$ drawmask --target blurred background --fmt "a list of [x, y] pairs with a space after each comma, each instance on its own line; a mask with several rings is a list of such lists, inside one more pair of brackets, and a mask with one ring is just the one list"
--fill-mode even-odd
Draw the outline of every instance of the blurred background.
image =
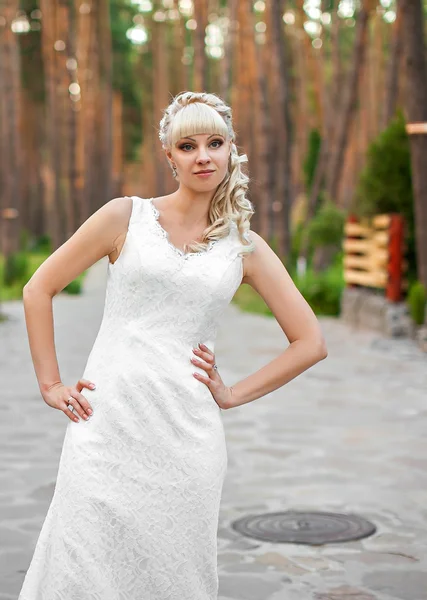
[[[420, 0], [86, 0], [0, 0], [0, 292], [2, 300], [19, 299], [24, 284], [47, 255], [71, 236], [83, 221], [108, 200], [120, 195], [160, 196], [177, 188], [158, 139], [159, 120], [173, 95], [185, 90], [216, 92], [232, 106], [239, 152], [248, 154], [249, 195], [257, 210], [250, 225], [271, 244], [318, 315], [340, 315], [348, 308], [357, 293], [367, 293], [390, 303], [403, 303], [411, 323], [410, 336], [420, 331], [425, 319], [427, 276], [427, 171], [424, 166], [427, 147], [427, 88], [425, 38], [427, 3]], [[247, 286], [240, 287], [236, 299], [244, 309], [270, 312]], [[65, 290], [79, 293], [81, 277]]]

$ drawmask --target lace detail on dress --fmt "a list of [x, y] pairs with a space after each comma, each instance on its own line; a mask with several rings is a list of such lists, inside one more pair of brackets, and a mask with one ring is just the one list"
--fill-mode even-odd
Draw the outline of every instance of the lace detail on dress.
[[227, 466], [227, 450], [221, 411], [208, 387], [192, 374], [206, 375], [206, 371], [191, 362], [194, 347], [201, 342], [214, 352], [217, 333], [222, 315], [242, 282], [243, 264], [235, 225], [206, 252], [187, 255], [199, 257], [191, 260], [171, 248], [157, 227], [147, 199], [132, 196], [133, 204], [126, 238], [119, 256], [108, 270], [104, 311], [99, 331], [81, 377], [96, 382], [96, 388], [83, 390], [95, 412], [88, 421], [68, 422], [53, 496], [18, 600], [218, 600], [217, 538], [221, 493]]
[[203, 255], [212, 250], [212, 249], [219, 240], [210, 240], [206, 249], [201, 251], [193, 252], [185, 252], [177, 247], [171, 242], [169, 238], [169, 234], [162, 226], [159, 221], [160, 213], [153, 203], [154, 198], [150, 198], [149, 202], [152, 212], [154, 216], [154, 221], [156, 230], [165, 240], [171, 249], [179, 256], [185, 259], [187, 259], [193, 256], [198, 256]]

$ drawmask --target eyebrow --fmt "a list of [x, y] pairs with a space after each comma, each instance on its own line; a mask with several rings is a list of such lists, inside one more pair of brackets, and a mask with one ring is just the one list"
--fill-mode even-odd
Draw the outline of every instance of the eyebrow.
[[[208, 137], [208, 140], [212, 137], [218, 136], [223, 138], [225, 137], [220, 134], [213, 134]], [[187, 136], [184, 137], [179, 139], [189, 139], [193, 141], [197, 141], [195, 139]]]

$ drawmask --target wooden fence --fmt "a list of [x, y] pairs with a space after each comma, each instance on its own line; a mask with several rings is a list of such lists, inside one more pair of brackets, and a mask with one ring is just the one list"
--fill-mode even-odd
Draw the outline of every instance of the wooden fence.
[[363, 286], [374, 288], [384, 289], [387, 299], [393, 302], [398, 302], [402, 300], [404, 290], [407, 288], [407, 282], [404, 278], [404, 274], [407, 268], [407, 263], [404, 259], [405, 246], [404, 241], [404, 220], [400, 214], [382, 214], [369, 219], [360, 221], [354, 216], [349, 217], [345, 225], [345, 235], [343, 243], [344, 255], [344, 280], [347, 286]]

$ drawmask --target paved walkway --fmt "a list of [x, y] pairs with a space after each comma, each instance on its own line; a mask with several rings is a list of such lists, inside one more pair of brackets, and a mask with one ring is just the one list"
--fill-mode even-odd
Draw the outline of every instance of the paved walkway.
[[[218, 543], [221, 600], [427, 600], [427, 357], [409, 340], [388, 340], [366, 332], [353, 332], [337, 320], [326, 318], [320, 319], [329, 349], [329, 357], [279, 390], [244, 406], [222, 413], [226, 430], [229, 465], [223, 492]], [[63, 413], [47, 408], [39, 393], [29, 353], [22, 303], [14, 302], [2, 305], [10, 320], [0, 324], [0, 600], [16, 600], [53, 492], [66, 421]], [[300, 545], [263, 543], [236, 533], [230, 523], [244, 515], [293, 509], [356, 513], [374, 522], [378, 533], [361, 541], [313, 547]], [[58, 295], [54, 300], [56, 344], [63, 381], [75, 382], [80, 376], [101, 322], [107, 260], [92, 267], [82, 296]], [[217, 361], [223, 380], [232, 384], [265, 364], [287, 346], [283, 333], [274, 319], [242, 313], [233, 305], [229, 306], [217, 342]]]

